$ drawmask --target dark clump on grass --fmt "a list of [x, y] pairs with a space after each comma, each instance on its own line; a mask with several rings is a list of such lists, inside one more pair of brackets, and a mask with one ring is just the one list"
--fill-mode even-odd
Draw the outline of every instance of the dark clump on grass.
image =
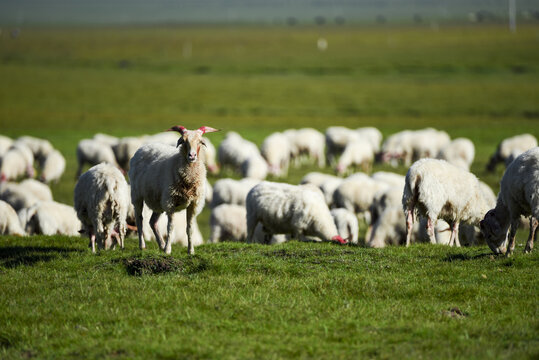
[[442, 260], [446, 262], [461, 261], [465, 261], [474, 260], [486, 257], [488, 257], [492, 254], [489, 252], [485, 252], [487, 253], [476, 254], [478, 255], [462, 254], [449, 254]]
[[457, 307], [453, 307], [449, 309], [442, 311], [442, 314], [445, 316], [452, 318], [464, 318], [469, 316], [469, 314], [463, 311]]
[[168, 256], [153, 256], [149, 257], [131, 257], [123, 259], [123, 262], [129, 275], [135, 276], [152, 275], [171, 273], [178, 273], [193, 274], [202, 272], [208, 269], [208, 261], [202, 258], [195, 256], [184, 259], [178, 259]]

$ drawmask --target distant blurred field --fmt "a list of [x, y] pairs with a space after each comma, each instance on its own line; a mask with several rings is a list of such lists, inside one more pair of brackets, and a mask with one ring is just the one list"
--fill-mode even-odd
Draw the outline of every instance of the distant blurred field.
[[[525, 132], [539, 136], [539, 26], [521, 26], [515, 35], [502, 26], [450, 26], [433, 29], [426, 25], [422, 27], [347, 26], [337, 27], [195, 27], [23, 28], [17, 38], [11, 38], [6, 30], [0, 34], [0, 133], [13, 137], [28, 134], [49, 139], [68, 159], [67, 169], [60, 183], [53, 185], [55, 199], [71, 204], [76, 166], [75, 151], [78, 141], [99, 132], [122, 136], [156, 133], [178, 124], [191, 128], [207, 125], [224, 130], [208, 136], [217, 147], [227, 131], [234, 130], [259, 144], [273, 131], [310, 126], [323, 131], [332, 124], [352, 127], [377, 126], [385, 136], [400, 130], [432, 126], [446, 131], [453, 137], [464, 136], [474, 140], [477, 156], [471, 170], [496, 191], [503, 171], [501, 164], [494, 175], [486, 174], [484, 168], [489, 156], [502, 138]], [[460, 352], [445, 351], [442, 357], [487, 357], [537, 355], [537, 342], [522, 343], [516, 354], [505, 346], [484, 354], [478, 347]], [[270, 357], [336, 355], [316, 348], [307, 353], [279, 351], [269, 355], [259, 348], [256, 353]], [[505, 333], [482, 334], [489, 324], [480, 323], [475, 334], [488, 344]], [[428, 339], [421, 354], [434, 355], [428, 325], [418, 336]], [[358, 351], [353, 354], [396, 357], [391, 348], [384, 350]], [[307, 172], [316, 168], [293, 169], [286, 181], [296, 183]], [[207, 239], [209, 210], [205, 209], [199, 217], [202, 233]], [[431, 265], [445, 264], [441, 250], [435, 249]], [[537, 333], [537, 321], [522, 331], [529, 338]], [[318, 38], [325, 38], [329, 44], [326, 52], [317, 49]], [[411, 297], [428, 295], [429, 289], [415, 290]], [[295, 245], [300, 253], [312, 245]], [[406, 348], [405, 352], [412, 358], [419, 354]], [[390, 255], [401, 260], [400, 249]], [[376, 164], [374, 170], [391, 168]], [[536, 256], [524, 264], [536, 264]], [[519, 239], [525, 239], [526, 233], [520, 230]], [[207, 358], [219, 354], [208, 350]], [[413, 312], [408, 308], [404, 310], [409, 318]], [[510, 324], [512, 320], [504, 318], [502, 323]], [[402, 166], [394, 171], [406, 173]], [[411, 261], [417, 261], [418, 250]], [[276, 275], [287, 270], [276, 269]], [[251, 257], [253, 248], [246, 248]]]

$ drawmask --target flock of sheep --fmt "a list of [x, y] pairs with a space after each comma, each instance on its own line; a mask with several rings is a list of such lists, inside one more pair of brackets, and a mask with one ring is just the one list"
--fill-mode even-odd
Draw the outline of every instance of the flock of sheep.
[[[240, 241], [274, 244], [293, 238], [310, 241], [359, 242], [359, 220], [369, 225], [364, 239], [367, 247], [380, 247], [424, 241], [448, 245], [475, 244], [483, 238], [495, 253], [511, 253], [514, 248], [514, 236], [523, 216], [530, 216], [530, 231], [526, 251], [531, 251], [539, 217], [539, 150], [535, 137], [525, 134], [506, 139], [499, 144], [486, 167], [491, 171], [501, 162], [507, 167], [501, 182], [501, 190], [497, 198], [490, 188], [468, 171], [476, 155], [473, 142], [465, 138], [450, 139], [446, 132], [430, 128], [397, 132], [383, 140], [380, 131], [372, 127], [353, 129], [337, 126], [329, 127], [324, 134], [312, 128], [287, 130], [269, 135], [259, 148], [236, 132], [229, 132], [216, 149], [205, 135], [218, 130], [205, 126], [193, 131], [176, 125], [171, 131], [150, 136], [118, 138], [102, 134], [80, 141], [76, 150], [78, 165], [73, 207], [55, 202], [46, 183], [59, 180], [65, 168], [65, 159], [47, 140], [26, 136], [16, 139], [0, 136], [0, 234], [89, 235], [91, 250], [123, 247], [125, 234], [137, 231], [140, 249], [145, 249], [145, 241], [155, 239], [160, 248], [169, 255], [172, 243], [181, 241], [193, 255], [195, 246], [204, 242], [195, 219], [207, 203], [211, 208], [209, 242]], [[332, 167], [337, 175], [314, 172], [306, 174], [299, 185], [265, 181], [267, 176], [286, 177], [290, 166], [298, 167], [306, 162]], [[410, 167], [405, 177], [391, 172], [368, 173], [375, 161]], [[217, 180], [212, 187], [207, 180], [206, 171], [216, 174], [225, 166], [242, 175], [240, 180], [225, 178]], [[35, 163], [38, 167], [39, 181], [33, 179]], [[93, 167], [83, 173], [86, 163]]]

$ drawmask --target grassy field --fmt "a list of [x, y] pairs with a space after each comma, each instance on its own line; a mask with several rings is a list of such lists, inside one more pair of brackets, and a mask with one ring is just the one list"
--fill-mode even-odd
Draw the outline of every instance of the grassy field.
[[[127, 241], [127, 250], [91, 255], [84, 239], [59, 237], [0, 238], [0, 308], [0, 358], [81, 358], [179, 358], [368, 358], [536, 358], [539, 354], [537, 251], [525, 256], [521, 253], [526, 231], [520, 230], [516, 256], [511, 259], [491, 257], [486, 246], [458, 249], [427, 245], [379, 250], [293, 242], [275, 247], [235, 244], [203, 245], [191, 260], [182, 248], [174, 248], [172, 257], [161, 256], [153, 243], [145, 254], [136, 250], [136, 240]], [[75, 149], [78, 141], [99, 131], [118, 136], [156, 133], [178, 123], [192, 129], [206, 124], [224, 131], [208, 136], [217, 145], [229, 129], [259, 143], [273, 131], [310, 126], [322, 131], [330, 125], [377, 126], [385, 136], [403, 129], [431, 126], [445, 130], [453, 137], [464, 136], [474, 140], [477, 156], [471, 170], [497, 192], [503, 168], [491, 175], [483, 171], [489, 156], [502, 138], [528, 131], [539, 138], [539, 26], [520, 27], [516, 34], [510, 34], [505, 27], [485, 26], [443, 27], [436, 31], [426, 27], [247, 27], [23, 28], [17, 40], [0, 34], [0, 133], [13, 137], [28, 134], [49, 139], [67, 158], [67, 170], [60, 182], [51, 186], [56, 200], [71, 204], [76, 166]], [[296, 183], [311, 167], [291, 170], [287, 182]], [[199, 217], [202, 234], [209, 237], [207, 208]], [[320, 36], [328, 40], [328, 49], [322, 53], [315, 46]], [[374, 170], [390, 168], [376, 164]], [[405, 167], [394, 170], [405, 174]]]

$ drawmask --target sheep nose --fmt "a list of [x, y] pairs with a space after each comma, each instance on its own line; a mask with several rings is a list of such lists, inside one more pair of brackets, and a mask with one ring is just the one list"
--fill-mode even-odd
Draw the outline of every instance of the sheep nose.
[[194, 152], [190, 152], [188, 155], [188, 161], [191, 162], [195, 162], [197, 158], [197, 154]]

